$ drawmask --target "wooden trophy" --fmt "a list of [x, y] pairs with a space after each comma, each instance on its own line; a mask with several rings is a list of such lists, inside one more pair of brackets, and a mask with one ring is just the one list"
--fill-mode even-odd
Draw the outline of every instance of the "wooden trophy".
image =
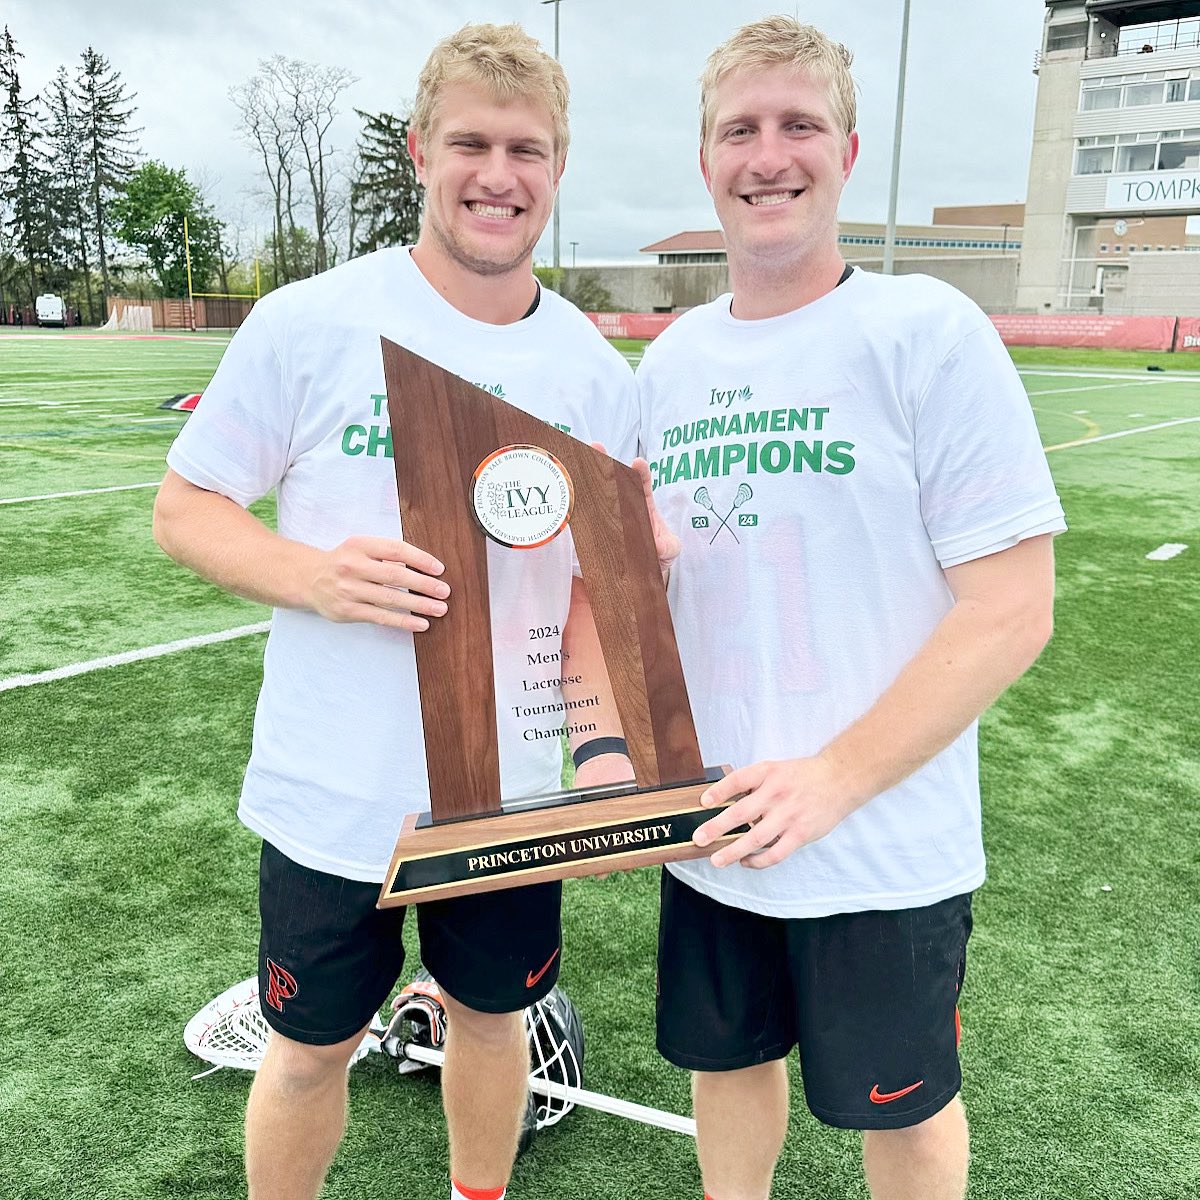
[[[728, 770], [702, 764], [641, 482], [633, 470], [385, 338], [381, 343], [404, 539], [439, 556], [452, 591], [447, 613], [414, 639], [428, 767], [431, 812], [405, 818], [378, 903], [384, 907], [704, 856], [714, 849], [693, 846], [691, 833], [719, 809], [699, 806], [699, 794]], [[510, 547], [542, 545], [568, 524], [568, 519], [635, 776], [630, 784], [501, 801], [486, 544], [488, 536]], [[493, 498], [516, 480], [528, 480], [548, 502], [531, 526], [504, 527], [503, 502]]]

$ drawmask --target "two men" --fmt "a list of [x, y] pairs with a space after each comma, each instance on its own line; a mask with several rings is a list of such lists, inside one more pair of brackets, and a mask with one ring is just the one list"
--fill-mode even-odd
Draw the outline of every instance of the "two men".
[[[739, 765], [707, 798], [747, 795], [696, 835], [701, 842], [746, 822], [751, 831], [704, 862], [673, 867], [663, 878], [658, 1045], [669, 1060], [694, 1071], [702, 1180], [711, 1200], [760, 1200], [768, 1194], [787, 1119], [786, 1055], [798, 1045], [808, 1105], [823, 1122], [863, 1130], [866, 1175], [875, 1198], [962, 1196], [968, 1140], [959, 1092], [956, 995], [964, 973], [972, 890], [983, 881], [974, 718], [1035, 659], [1051, 629], [1052, 535], [1064, 526], [1023, 391], [988, 320], [953, 290], [927, 278], [887, 279], [847, 270], [837, 251], [837, 203], [858, 151], [849, 53], [809, 27], [775, 17], [743, 29], [712, 55], [702, 83], [701, 164], [725, 233], [733, 294], [683, 317], [649, 349], [639, 375], [642, 438], [663, 516], [684, 541], [668, 587], [705, 758]], [[576, 315], [532, 282], [529, 256], [549, 214], [566, 147], [565, 81], [517, 32], [471, 30], [442, 43], [422, 75], [411, 150], [428, 193], [421, 236], [414, 249], [383, 252], [267, 298], [235, 342], [171, 458], [156, 517], [164, 548], [210, 580], [277, 606], [241, 816], [262, 837], [262, 991], [276, 1035], [253, 1090], [246, 1129], [252, 1197], [315, 1195], [345, 1122], [345, 1060], [400, 970], [399, 914], [373, 911], [382, 860], [404, 812], [425, 806], [411, 639], [453, 603], [433, 555], [395, 539], [397, 513], [381, 413], [380, 332], [623, 455], [634, 425], [627, 372]], [[422, 955], [449, 997], [451, 1040], [444, 1082], [456, 1195], [499, 1196], [507, 1177], [523, 1092], [525, 1046], [513, 1014], [554, 982], [558, 966], [557, 887], [421, 907]], [[552, 542], [539, 592], [581, 657], [593, 653], [585, 603]], [[245, 514], [244, 507], [277, 485], [279, 535]], [[550, 761], [510, 767], [505, 790], [535, 790]], [[602, 755], [585, 763], [591, 783], [628, 774], [627, 761]], [[518, 612], [538, 600], [501, 578], [503, 602]], [[712, 638], [714, 597], [720, 597], [721, 638]]]
[[837, 203], [859, 152], [849, 52], [813, 28], [782, 16], [747, 25], [711, 55], [701, 82], [701, 167], [725, 235], [732, 294], [684, 315], [649, 347], [638, 372], [643, 444], [662, 517], [683, 541], [668, 590], [705, 760], [739, 767], [705, 794], [709, 804], [747, 794], [696, 832], [700, 845], [744, 823], [751, 829], [711, 857], [664, 871], [659, 960], [658, 1045], [667, 1060], [692, 1070], [703, 1187], [711, 1200], [765, 1200], [788, 1122], [787, 1054], [798, 1046], [807, 1106], [825, 1124], [864, 1130], [864, 1169], [875, 1200], [959, 1200], [966, 1187], [969, 1136], [960, 1100], [957, 999], [971, 924], [971, 892], [983, 882], [975, 718], [1035, 660], [1052, 629], [1052, 535], [1065, 527], [1026, 396], [991, 322], [956, 290], [928, 277], [889, 278], [848, 269], [838, 253]]
[[[567, 149], [567, 84], [559, 65], [517, 26], [468, 26], [436, 46], [420, 77], [409, 146], [427, 197], [417, 245], [382, 251], [265, 297], [233, 340], [199, 408], [173, 447], [155, 511], [155, 535], [168, 554], [224, 588], [275, 607], [239, 816], [262, 839], [260, 994], [273, 1037], [249, 1098], [245, 1161], [252, 1200], [300, 1200], [317, 1195], [345, 1127], [347, 1061], [402, 970], [404, 909], [376, 910], [378, 892], [403, 816], [429, 807], [413, 641], [456, 602], [435, 551], [402, 541], [390, 447], [405, 431], [388, 428], [379, 338], [382, 334], [568, 431], [628, 458], [636, 444], [637, 411], [632, 373], [581, 313], [536, 283], [531, 254], [551, 212]], [[520, 1012], [554, 987], [560, 963], [559, 884], [419, 906], [421, 956], [442, 989], [450, 1017], [443, 1082], [454, 1198], [499, 1200], [508, 1178], [524, 1108], [529, 1057]], [[560, 629], [577, 677], [603, 679], [586, 594], [572, 574], [569, 542], [561, 538], [520, 557], [494, 555], [490, 564], [503, 789], [511, 797], [558, 788], [562, 756], [557, 736], [529, 739], [514, 717], [528, 666], [520, 636], [530, 626]], [[580, 787], [630, 777], [627, 757], [592, 753], [577, 771]], [[274, 488], [278, 495], [278, 533], [245, 510]], [[612, 705], [588, 710], [597, 737], [620, 732]]]

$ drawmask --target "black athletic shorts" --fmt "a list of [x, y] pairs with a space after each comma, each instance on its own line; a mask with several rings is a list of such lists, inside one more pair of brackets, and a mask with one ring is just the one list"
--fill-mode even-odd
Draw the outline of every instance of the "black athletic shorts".
[[[376, 909], [380, 884], [356, 882], [301, 866], [264, 841], [260, 864], [260, 916], [259, 977], [261, 1010], [271, 1027], [295, 1041], [326, 1046], [348, 1039], [364, 1027], [385, 1001], [402, 971], [405, 957], [402, 934], [406, 908]], [[560, 883], [553, 882], [421, 904], [416, 908], [422, 961], [448, 995], [478, 1012], [516, 1012], [546, 995], [557, 981], [560, 959]]]
[[841, 914], [815, 919], [778, 919], [723, 905], [703, 895], [663, 871], [658, 965], [657, 1042], [660, 1053], [675, 1065], [697, 1071], [733, 1070], [783, 1058], [797, 1045], [807, 1105], [820, 1121], [839, 1128], [884, 1129], [913, 1126], [941, 1110], [960, 1090], [958, 995], [965, 973], [965, 954], [972, 923], [970, 894], [916, 909]]

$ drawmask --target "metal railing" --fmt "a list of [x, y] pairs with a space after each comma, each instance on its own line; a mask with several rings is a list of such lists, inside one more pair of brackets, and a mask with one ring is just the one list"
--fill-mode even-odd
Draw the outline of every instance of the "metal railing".
[[1089, 47], [1084, 54], [1086, 58], [1091, 59], [1142, 55], [1165, 51], [1200, 48], [1200, 26], [1194, 17], [1152, 25], [1130, 27], [1120, 30], [1119, 37], [1100, 46]]

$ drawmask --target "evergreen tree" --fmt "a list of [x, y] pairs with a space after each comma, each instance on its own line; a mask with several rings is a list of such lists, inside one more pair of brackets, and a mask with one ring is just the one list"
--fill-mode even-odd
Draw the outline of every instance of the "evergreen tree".
[[45, 104], [47, 119], [46, 138], [51, 175], [52, 224], [58, 257], [64, 264], [68, 278], [75, 273], [82, 277], [88, 322], [93, 324], [97, 320], [88, 251], [94, 225], [89, 206], [88, 170], [83, 127], [66, 69], [60, 66], [48, 90]]
[[364, 254], [382, 247], [415, 243], [419, 232], [424, 189], [417, 179], [415, 167], [407, 150], [408, 119], [385, 112], [374, 114], [355, 109], [365, 123], [358, 142], [355, 174], [351, 189], [351, 254]]
[[133, 172], [137, 146], [136, 135], [142, 130], [131, 128], [135, 96], [127, 93], [119, 72], [112, 68], [105, 57], [89, 46], [81, 54], [82, 63], [76, 79], [76, 96], [83, 133], [88, 189], [102, 285], [102, 300], [106, 304], [110, 288], [110, 280], [106, 241], [110, 225], [109, 206]]
[[0, 179], [0, 201], [8, 215], [5, 226], [15, 252], [23, 256], [30, 306], [38, 295], [38, 267], [48, 259], [48, 183], [36, 97], [26, 100], [21, 95], [18, 61], [22, 57], [6, 25], [0, 39], [0, 95], [4, 99], [0, 114], [0, 150], [5, 160]]

